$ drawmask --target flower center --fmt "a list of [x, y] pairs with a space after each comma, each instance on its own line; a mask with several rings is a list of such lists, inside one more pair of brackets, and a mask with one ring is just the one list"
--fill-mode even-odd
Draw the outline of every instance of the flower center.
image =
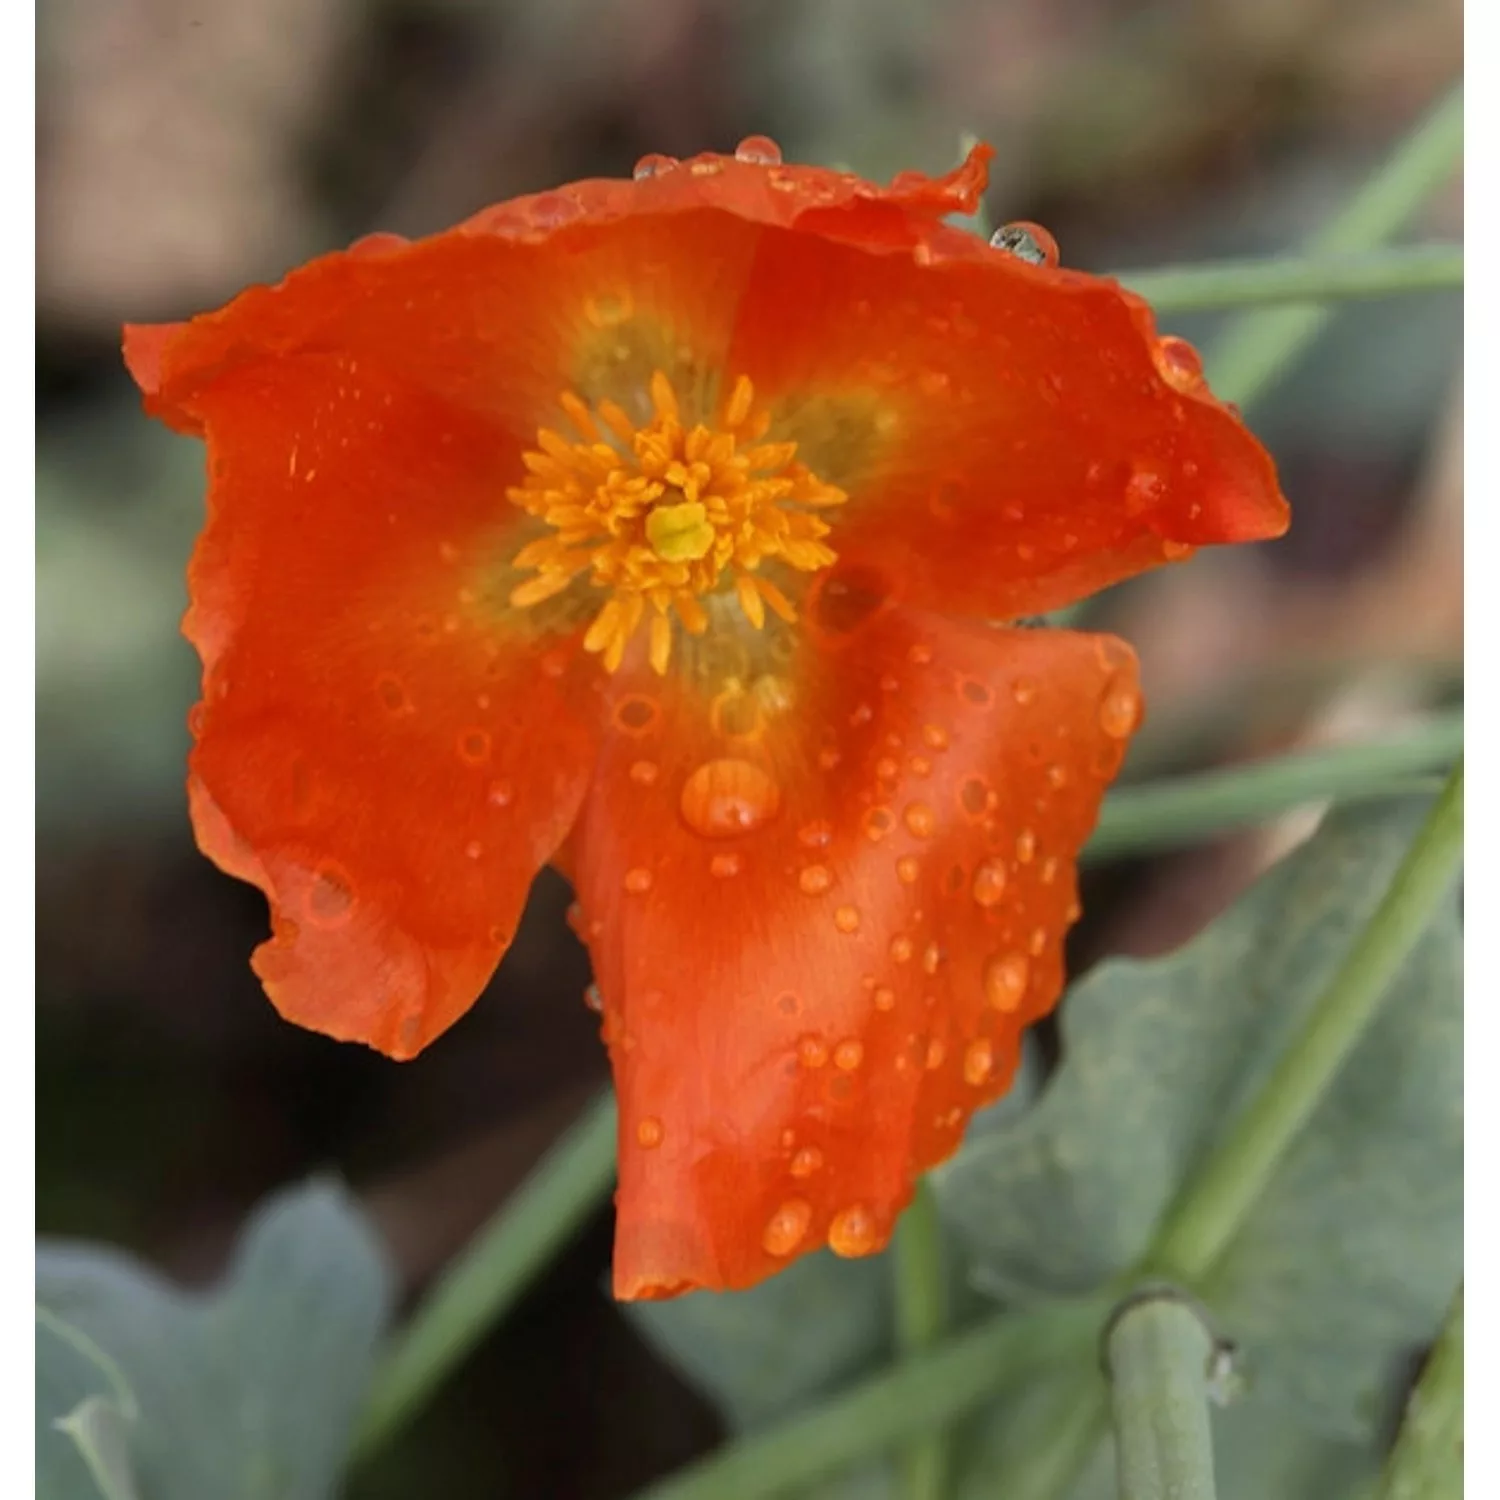
[[809, 573], [829, 566], [837, 556], [822, 540], [830, 528], [817, 512], [846, 502], [846, 493], [821, 481], [796, 459], [796, 443], [764, 443], [769, 417], [753, 411], [754, 390], [748, 377], [739, 377], [715, 425], [685, 425], [672, 383], [658, 370], [650, 378], [651, 418], [639, 427], [617, 403], [604, 399], [591, 408], [573, 392], [559, 400], [577, 438], [543, 427], [535, 449], [523, 455], [527, 478], [507, 492], [509, 500], [555, 529], [520, 549], [514, 565], [537, 573], [512, 591], [510, 603], [524, 609], [560, 593], [577, 581], [608, 594], [585, 633], [584, 645], [614, 671], [641, 623], [649, 617], [649, 658], [656, 673], [664, 673], [671, 657], [674, 620], [692, 635], [706, 632], [710, 618], [702, 596], [731, 591], [749, 625], [761, 629], [767, 607], [788, 623], [796, 619], [796, 609], [780, 588], [758, 572], [767, 560]]

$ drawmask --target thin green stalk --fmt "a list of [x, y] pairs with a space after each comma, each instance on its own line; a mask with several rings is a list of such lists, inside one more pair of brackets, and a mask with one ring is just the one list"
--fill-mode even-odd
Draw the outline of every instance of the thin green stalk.
[[[1190, 1285], [1202, 1279], [1232, 1239], [1373, 1014], [1391, 978], [1418, 940], [1439, 900], [1447, 893], [1460, 866], [1463, 844], [1463, 776], [1460, 762], [1397, 872], [1383, 900], [1256, 1099], [1169, 1212], [1145, 1261], [1149, 1271]], [[1069, 1487], [1105, 1430], [1104, 1408], [1097, 1378], [1082, 1370], [1070, 1401], [1007, 1477], [1007, 1500], [1057, 1500]]]
[[1463, 848], [1463, 769], [1460, 761], [1396, 874], [1381, 903], [1260, 1092], [1182, 1194], [1157, 1235], [1149, 1263], [1163, 1275], [1193, 1284], [1208, 1273], [1221, 1256], [1376, 1012], [1392, 978], [1420, 938], [1438, 904], [1451, 889], [1461, 863]]
[[[1307, 254], [1314, 258], [1354, 255], [1375, 248], [1389, 239], [1451, 174], [1462, 148], [1463, 111], [1461, 85], [1448, 94], [1401, 144], [1378, 173], [1308, 241]], [[1237, 319], [1211, 351], [1206, 362], [1210, 383], [1221, 399], [1245, 406], [1267, 390], [1316, 337], [1332, 314], [1326, 306], [1315, 306], [1251, 312]]]
[[1116, 273], [1120, 282], [1148, 300], [1158, 313], [1288, 304], [1319, 304], [1461, 287], [1463, 280], [1463, 249], [1460, 245], [1432, 244], [1381, 250], [1362, 254], [1245, 260]]
[[1126, 1303], [1114, 1318], [1106, 1344], [1116, 1442], [1116, 1466], [1119, 1500], [1215, 1500], [1214, 1463], [1208, 1404], [1209, 1367], [1217, 1345], [1197, 1310], [1179, 1294], [1164, 1288]]
[[449, 1267], [390, 1345], [374, 1377], [354, 1440], [354, 1457], [364, 1459], [431, 1398], [435, 1390], [514, 1302], [607, 1193], [615, 1171], [616, 1123], [613, 1095], [607, 1093], [594, 1102], [552, 1148], [480, 1234]]
[[1378, 1500], [1457, 1500], [1463, 1491], [1463, 1439], [1464, 1327], [1463, 1290], [1461, 1285], [1446, 1316], [1444, 1327], [1409, 1400], [1402, 1428], [1385, 1470]]
[[638, 1493], [633, 1500], [758, 1500], [832, 1476], [855, 1461], [897, 1448], [914, 1438], [949, 1424], [995, 1394], [1062, 1362], [1076, 1360], [1093, 1345], [1109, 1304], [1091, 1299], [1059, 1304], [1031, 1313], [1006, 1312], [829, 1400], [806, 1415], [734, 1443]]
[[[1108, 1393], [1100, 1371], [1088, 1361], [1082, 1361], [1035, 1427], [1035, 1434], [1022, 1454], [1004, 1468], [1003, 1500], [1058, 1500], [1073, 1490], [1106, 1431], [1109, 1417]], [[1090, 1353], [1097, 1351], [1097, 1327], [1096, 1341]]]
[[[919, 1179], [913, 1199], [897, 1225], [893, 1254], [896, 1339], [898, 1353], [903, 1359], [926, 1351], [941, 1340], [947, 1328], [946, 1278], [941, 1227], [935, 1197], [926, 1177]], [[913, 1439], [900, 1455], [907, 1500], [943, 1500], [947, 1490], [947, 1442], [941, 1428]]]
[[1183, 845], [1264, 820], [1299, 806], [1331, 798], [1346, 802], [1401, 794], [1413, 790], [1411, 778], [1419, 773], [1446, 770], [1463, 753], [1463, 711], [1439, 713], [1413, 730], [1382, 740], [1306, 751], [1260, 762], [1122, 788], [1107, 797], [1095, 832], [1085, 850], [1086, 860], [1098, 861]]

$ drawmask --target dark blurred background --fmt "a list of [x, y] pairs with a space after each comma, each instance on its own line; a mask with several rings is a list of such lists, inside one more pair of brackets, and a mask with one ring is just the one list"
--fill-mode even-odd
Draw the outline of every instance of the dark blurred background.
[[[870, 176], [951, 165], [966, 131], [998, 146], [988, 212], [1047, 223], [1071, 266], [1102, 270], [1291, 248], [1357, 186], [1462, 68], [1459, 0], [553, 0], [51, 0], [38, 9], [38, 1229], [126, 1244], [190, 1281], [213, 1274], [248, 1205], [277, 1185], [329, 1166], [350, 1180], [390, 1240], [408, 1297], [463, 1243], [606, 1076], [582, 953], [564, 926], [565, 887], [547, 875], [503, 970], [474, 1012], [417, 1062], [400, 1066], [279, 1023], [246, 964], [266, 925], [264, 902], [194, 852], [181, 781], [197, 663], [178, 634], [184, 562], [201, 514], [202, 450], [145, 420], [118, 358], [119, 324], [186, 316], [373, 228], [426, 234], [497, 200], [581, 176], [627, 174], [639, 154], [729, 150], [743, 134], [772, 134], [790, 159], [847, 165]], [[1152, 718], [1133, 761], [1138, 775], [1385, 729], [1458, 691], [1461, 632], [1460, 297], [1436, 294], [1350, 308], [1251, 420], [1276, 453], [1297, 520], [1284, 542], [1161, 574], [1097, 603], [1092, 617], [1132, 637], [1143, 656]], [[355, 1496], [618, 1496], [715, 1441], [714, 1416], [640, 1345], [601, 1289], [611, 1227], [603, 1213]], [[1075, 959], [1173, 946], [1249, 879], [1295, 831], [1289, 826], [1199, 853], [1092, 873]], [[1431, 204], [1419, 236], [1460, 235], [1458, 182]], [[1175, 319], [1172, 329], [1211, 346], [1214, 319]]]

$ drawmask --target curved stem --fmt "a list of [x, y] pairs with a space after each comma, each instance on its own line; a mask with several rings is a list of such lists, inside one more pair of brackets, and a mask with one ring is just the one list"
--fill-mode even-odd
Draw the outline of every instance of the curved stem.
[[1418, 942], [1440, 900], [1451, 891], [1463, 853], [1463, 769], [1461, 760], [1403, 861], [1381, 903], [1261, 1090], [1182, 1194], [1157, 1235], [1149, 1263], [1164, 1274], [1193, 1283], [1212, 1270], [1376, 1012], [1393, 976]]
[[1106, 798], [1096, 830], [1083, 852], [1086, 860], [1097, 861], [1183, 845], [1269, 818], [1299, 806], [1326, 799], [1352, 801], [1406, 794], [1417, 789], [1410, 778], [1417, 773], [1447, 770], [1463, 751], [1463, 714], [1459, 711], [1437, 715], [1406, 733], [1383, 740], [1311, 750], [1253, 763], [1122, 788]]
[[1215, 1500], [1213, 1453], [1208, 1408], [1208, 1377], [1217, 1344], [1196, 1309], [1180, 1295], [1165, 1287], [1127, 1302], [1115, 1316], [1106, 1344], [1112, 1395], [1119, 1500]]
[[396, 1336], [376, 1371], [354, 1440], [354, 1458], [365, 1458], [420, 1408], [488, 1330], [512, 1306], [536, 1275], [607, 1193], [615, 1171], [616, 1129], [614, 1098], [608, 1092], [593, 1103], [550, 1150], [479, 1235], [449, 1267]]
[[1463, 1290], [1461, 1285], [1446, 1316], [1444, 1327], [1409, 1400], [1402, 1428], [1385, 1470], [1378, 1500], [1427, 1500], [1431, 1497], [1458, 1497], [1463, 1491], [1463, 1444], [1464, 1320]]
[[1091, 1348], [1110, 1305], [1096, 1298], [1029, 1313], [1006, 1312], [926, 1353], [918, 1355], [828, 1401], [810, 1413], [734, 1443], [638, 1493], [633, 1500], [758, 1500], [815, 1483], [859, 1459], [892, 1449], [951, 1422], [1003, 1390], [1062, 1361], [1075, 1360]]
[[[1306, 247], [1310, 256], [1350, 255], [1375, 248], [1391, 237], [1451, 173], [1462, 146], [1463, 116], [1461, 85], [1448, 94], [1401, 143], [1386, 163], [1346, 205], [1313, 236]], [[1329, 308], [1296, 307], [1245, 314], [1231, 326], [1211, 351], [1207, 361], [1210, 384], [1222, 400], [1247, 405], [1263, 393], [1310, 344], [1331, 316]]]
[[[941, 1226], [933, 1192], [925, 1177], [918, 1181], [913, 1200], [898, 1223], [894, 1247], [896, 1344], [900, 1356], [905, 1357], [925, 1351], [941, 1339], [947, 1324], [946, 1285]], [[901, 1454], [906, 1500], [941, 1500], [946, 1492], [947, 1449], [944, 1432], [936, 1429], [913, 1440]]]
[[1316, 304], [1460, 287], [1463, 283], [1463, 247], [1458, 245], [1435, 244], [1396, 248], [1353, 255], [1258, 259], [1115, 273], [1124, 285], [1147, 299], [1158, 313], [1295, 303]]

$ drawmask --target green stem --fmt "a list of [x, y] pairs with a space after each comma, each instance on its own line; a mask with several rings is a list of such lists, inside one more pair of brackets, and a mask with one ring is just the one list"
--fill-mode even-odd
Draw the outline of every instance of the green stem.
[[860, 1459], [890, 1450], [948, 1424], [996, 1394], [1060, 1362], [1078, 1359], [1092, 1344], [1109, 1305], [1094, 1299], [1055, 1305], [1033, 1313], [1006, 1312], [835, 1397], [806, 1415], [730, 1445], [639, 1493], [633, 1500], [758, 1500], [822, 1480]]
[[354, 1458], [366, 1458], [420, 1408], [498, 1318], [502, 1316], [606, 1194], [615, 1170], [616, 1127], [613, 1095], [606, 1094], [593, 1103], [553, 1147], [479, 1235], [447, 1269], [388, 1349], [373, 1379], [354, 1441]]
[[[1457, 872], [1463, 849], [1463, 776], [1460, 762], [1397, 872], [1383, 900], [1257, 1098], [1171, 1210], [1145, 1260], [1148, 1267], [1163, 1276], [1191, 1284], [1200, 1280], [1227, 1246], [1372, 1016], [1391, 978], [1412, 949]], [[1007, 1500], [1055, 1500], [1067, 1490], [1103, 1432], [1102, 1400], [1096, 1380], [1083, 1371], [1068, 1405], [1022, 1457], [1017, 1475], [1008, 1475]], [[1069, 1462], [1070, 1444], [1076, 1444], [1077, 1460]]]
[[1379, 1495], [1381, 1500], [1454, 1500], [1463, 1493], [1463, 1371], [1464, 1330], [1463, 1291], [1461, 1285], [1450, 1307], [1442, 1331], [1408, 1403], [1402, 1428], [1386, 1467]]
[[1034, 1436], [1020, 1455], [1004, 1468], [1003, 1500], [1057, 1500], [1073, 1491], [1107, 1429], [1109, 1412], [1106, 1387], [1098, 1370], [1083, 1360], [1036, 1423]]
[[1158, 313], [1295, 303], [1317, 304], [1461, 287], [1463, 282], [1463, 249], [1460, 245], [1436, 244], [1382, 250], [1355, 255], [1247, 260], [1117, 273], [1121, 283], [1147, 299]]
[[1460, 761], [1398, 870], [1381, 903], [1260, 1092], [1182, 1194], [1157, 1235], [1149, 1263], [1166, 1276], [1193, 1284], [1211, 1270], [1234, 1236], [1375, 1013], [1395, 973], [1419, 940], [1439, 902], [1448, 894], [1459, 869], [1463, 848], [1463, 769]]
[[[1347, 256], [1373, 249], [1388, 240], [1450, 175], [1462, 147], [1462, 87], [1455, 87], [1405, 139], [1379, 172], [1307, 243], [1309, 257]], [[1236, 320], [1212, 350], [1207, 361], [1210, 384], [1222, 400], [1247, 405], [1266, 390], [1317, 336], [1331, 315], [1327, 307], [1293, 307], [1249, 313]]]
[[1106, 1344], [1112, 1395], [1119, 1500], [1215, 1500], [1214, 1465], [1208, 1406], [1208, 1374], [1217, 1344], [1195, 1308], [1180, 1295], [1166, 1289], [1145, 1293], [1124, 1305], [1110, 1328]]
[[[893, 1256], [897, 1354], [904, 1358], [928, 1350], [944, 1336], [947, 1324], [946, 1283], [941, 1226], [933, 1191], [925, 1177], [918, 1181], [913, 1199], [897, 1225]], [[914, 1439], [901, 1454], [907, 1500], [942, 1500], [947, 1488], [947, 1447], [944, 1433], [939, 1429]]]
[[1095, 832], [1085, 850], [1086, 860], [1098, 861], [1188, 844], [1225, 831], [1262, 821], [1298, 806], [1331, 798], [1346, 801], [1386, 797], [1412, 791], [1412, 775], [1447, 768], [1463, 753], [1463, 714], [1456, 711], [1436, 715], [1411, 731], [1383, 740], [1306, 751], [1255, 763], [1122, 788], [1107, 797]]

